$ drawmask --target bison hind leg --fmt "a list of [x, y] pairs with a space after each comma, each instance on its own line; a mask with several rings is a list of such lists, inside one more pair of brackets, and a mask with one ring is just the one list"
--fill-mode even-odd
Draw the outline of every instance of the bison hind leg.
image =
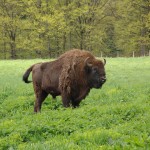
[[46, 92], [41, 90], [41, 91], [36, 92], [38, 93], [34, 93], [36, 94], [36, 98], [34, 108], [34, 112], [40, 112], [42, 104], [45, 99], [48, 95]]

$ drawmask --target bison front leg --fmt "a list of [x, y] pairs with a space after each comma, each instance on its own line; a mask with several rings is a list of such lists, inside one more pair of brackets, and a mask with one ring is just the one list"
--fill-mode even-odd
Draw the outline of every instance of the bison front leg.
[[44, 101], [48, 94], [47, 93], [43, 91], [40, 91], [36, 93], [36, 98], [34, 108], [34, 112], [40, 112], [43, 101]]
[[80, 101], [77, 101], [73, 100], [72, 103], [73, 108], [75, 108], [79, 107]]
[[69, 96], [65, 95], [67, 94], [62, 94], [62, 98], [63, 106], [66, 107], [70, 107], [70, 100]]
[[76, 98], [72, 100], [72, 105], [74, 108], [79, 107], [79, 105], [82, 100], [83, 99], [84, 99], [89, 92], [91, 90], [88, 88], [84, 88], [86, 89], [81, 90], [79, 96]]

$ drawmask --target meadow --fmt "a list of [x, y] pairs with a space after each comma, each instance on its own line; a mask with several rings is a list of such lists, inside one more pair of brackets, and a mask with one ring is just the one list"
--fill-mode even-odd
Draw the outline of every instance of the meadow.
[[102, 89], [93, 89], [87, 97], [81, 103], [80, 107], [75, 109], [69, 108], [65, 109], [62, 105], [61, 98], [59, 97], [54, 101], [50, 95], [43, 104], [41, 113], [35, 114], [33, 113], [34, 95], [32, 84], [26, 84], [22, 82], [22, 76], [26, 69], [36, 62], [49, 61], [40, 59], [30, 60], [1, 60], [0, 63], [0, 150], [80, 150], [109, 150], [114, 149], [119, 150], [143, 149], [148, 150], [150, 147], [150, 57], [143, 57], [139, 58], [107, 58], [106, 70], [107, 80]]

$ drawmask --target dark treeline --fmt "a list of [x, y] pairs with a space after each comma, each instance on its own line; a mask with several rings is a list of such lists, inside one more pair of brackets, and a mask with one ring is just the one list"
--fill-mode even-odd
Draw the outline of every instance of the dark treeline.
[[85, 49], [90, 51], [99, 57], [101, 55], [114, 57], [118, 55], [121, 56], [130, 56], [134, 53], [135, 56], [139, 56], [148, 55], [150, 48], [150, 0], [77, 0], [1, 0], [0, 5], [0, 58], [3, 59], [30, 58], [45, 58], [54, 57], [70, 49], [74, 48]]

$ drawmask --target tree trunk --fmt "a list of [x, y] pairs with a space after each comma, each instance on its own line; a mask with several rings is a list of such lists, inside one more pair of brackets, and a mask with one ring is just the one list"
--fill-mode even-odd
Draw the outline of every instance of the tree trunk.
[[140, 47], [141, 51], [141, 56], [145, 56], [145, 54], [146, 46], [142, 44], [141, 45]]
[[[141, 55], [141, 56], [145, 56], [146, 46], [144, 43], [144, 41], [141, 41], [140, 47]], [[141, 30], [141, 37], [145, 37], [146, 33], [146, 28], [144, 26]]]
[[50, 59], [51, 57], [51, 52], [50, 41], [50, 37], [48, 36], [47, 40], [48, 44], [47, 42], [47, 48]]
[[63, 51], [67, 50], [66, 49], [66, 33], [64, 33], [63, 40]]
[[61, 50], [60, 49], [59, 41], [59, 37], [57, 35], [56, 37], [56, 43], [57, 51]]
[[69, 37], [69, 49], [73, 48], [72, 47], [72, 35], [70, 30]]
[[6, 33], [4, 31], [2, 35], [4, 36], [2, 36], [3, 40], [3, 58], [6, 59], [6, 40], [5, 42]]
[[41, 4], [42, 4], [41, 0], [37, 0], [37, 7], [40, 8], [41, 8]]
[[80, 34], [80, 48], [82, 51], [83, 47], [83, 31], [81, 31]]
[[4, 59], [6, 59], [6, 44], [4, 40], [3, 49]]
[[80, 33], [79, 31], [80, 35], [79, 34], [80, 41], [80, 48], [82, 51], [83, 47], [83, 41], [84, 31], [82, 30], [84, 30], [82, 26], [82, 18], [80, 17], [78, 18], [80, 27], [79, 26], [80, 30]]
[[13, 43], [10, 43], [11, 53], [11, 57], [10, 55], [11, 59], [16, 59], [16, 45], [13, 41]]
[[10, 33], [10, 47], [11, 53], [10, 51], [11, 55], [10, 57], [12, 58], [10, 59], [16, 59], [16, 42], [15, 44], [16, 37], [16, 33], [12, 31]]

